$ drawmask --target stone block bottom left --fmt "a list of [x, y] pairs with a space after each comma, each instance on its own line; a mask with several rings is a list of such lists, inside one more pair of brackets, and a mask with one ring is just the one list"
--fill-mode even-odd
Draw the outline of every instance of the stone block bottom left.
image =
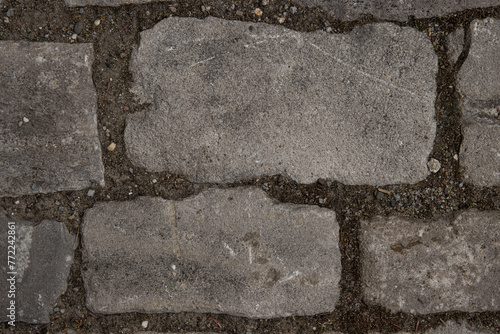
[[93, 48], [91, 44], [42, 43], [18, 41], [0, 41], [0, 197], [81, 189], [89, 186], [91, 180], [104, 185], [104, 172], [97, 129], [97, 98], [92, 79]]
[[141, 197], [133, 201], [97, 203], [94, 207], [86, 211], [82, 231], [83, 259], [83, 276], [86, 292], [86, 304], [91, 311], [101, 313], [146, 312], [201, 312], [222, 313], [255, 318], [267, 318], [297, 315], [310, 315], [333, 311], [339, 296], [339, 283], [341, 272], [340, 253], [338, 244], [339, 228], [334, 212], [324, 208], [278, 202], [270, 198], [259, 188], [246, 187], [230, 189], [211, 189], [180, 201], [173, 201], [155, 197]]

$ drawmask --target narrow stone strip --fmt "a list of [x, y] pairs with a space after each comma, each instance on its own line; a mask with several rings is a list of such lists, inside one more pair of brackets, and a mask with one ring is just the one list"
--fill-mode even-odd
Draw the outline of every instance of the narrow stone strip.
[[105, 313], [142, 312], [203, 312], [222, 313], [255, 318], [266, 318], [314, 314], [333, 311], [338, 298], [341, 269], [338, 241], [339, 226], [332, 211], [312, 206], [283, 204], [269, 198], [260, 188], [238, 188], [234, 189], [211, 189], [181, 201], [172, 201], [151, 197], [142, 197], [133, 201], [99, 203], [85, 213], [83, 228], [83, 260], [85, 268], [82, 274], [87, 293], [86, 304], [94, 312]]
[[465, 169], [464, 174], [466, 182], [479, 186], [500, 186], [500, 56], [500, 20], [490, 18], [483, 20], [474, 20], [471, 24], [471, 44], [468, 56], [460, 70], [457, 77], [457, 84], [462, 97], [461, 104], [464, 115], [463, 128], [463, 140], [460, 152], [460, 163]]
[[472, 210], [455, 215], [427, 221], [423, 221], [392, 216], [387, 218], [377, 217], [369, 221], [362, 221], [360, 240], [363, 294], [368, 303], [374, 303], [392, 310], [422, 314], [452, 311], [477, 312], [500, 310], [500, 234], [500, 211], [479, 212]]

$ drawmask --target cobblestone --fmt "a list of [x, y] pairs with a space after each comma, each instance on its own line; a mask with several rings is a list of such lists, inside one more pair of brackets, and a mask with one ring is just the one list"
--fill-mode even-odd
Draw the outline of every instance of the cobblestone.
[[92, 81], [91, 68], [93, 60], [93, 47], [89, 44], [71, 45], [67, 44], [0, 41], [0, 141], [0, 197], [82, 189], [90, 186], [91, 180], [104, 184], [104, 169], [101, 159], [101, 150], [97, 132], [97, 122], [96, 118], [97, 100], [95, 89]]
[[426, 222], [407, 218], [391, 217], [377, 217], [370, 221], [362, 221], [360, 241], [361, 253], [363, 294], [367, 302], [378, 304], [391, 310], [423, 314], [451, 311], [475, 312], [500, 310], [500, 240], [500, 212], [492, 211], [481, 212], [472, 210], [453, 216], [449, 216]]
[[[75, 241], [75, 237], [69, 234], [64, 225], [58, 222], [45, 220], [38, 224], [22, 220], [10, 218], [0, 211], [0, 251], [5, 254], [4, 258], [0, 263], [0, 290], [2, 294], [0, 301], [2, 312], [1, 321], [8, 321], [13, 320], [6, 317], [11, 298], [7, 298], [7, 291], [10, 291], [7, 279], [15, 276], [15, 298], [16, 320], [36, 324], [49, 322], [49, 316], [57, 299], [66, 290], [67, 280], [74, 256], [73, 254]], [[15, 274], [7, 274], [11, 271], [7, 266], [7, 255], [8, 237], [8, 222], [15, 222], [15, 245], [16, 254], [12, 260], [15, 264]]]
[[85, 213], [83, 229], [83, 260], [87, 269], [83, 274], [87, 295], [87, 306], [94, 312], [105, 313], [136, 312], [201, 312], [224, 313], [242, 316], [265, 318], [313, 314], [333, 311], [339, 294], [339, 282], [341, 269], [338, 242], [339, 228], [332, 210], [303, 205], [281, 204], [271, 199], [259, 188], [237, 188], [233, 189], [212, 189], [181, 201], [168, 201], [160, 198], [144, 197], [128, 202], [100, 203]]
[[476, 20], [471, 23], [471, 45], [468, 57], [459, 71], [457, 79], [458, 87], [462, 95], [462, 106], [464, 114], [463, 135], [463, 140], [460, 153], [460, 164], [465, 167], [465, 180], [477, 186], [500, 186], [500, 94], [498, 88], [500, 84], [500, 59], [498, 55], [500, 51], [500, 20], [490, 19]]
[[435, 136], [434, 104], [436, 85], [437, 57], [425, 35], [411, 28], [404, 28], [391, 24], [379, 24], [357, 27], [347, 35], [333, 35], [322, 32], [302, 33], [271, 25], [228, 21], [218, 19], [170, 18], [159, 22], [154, 28], [141, 33], [141, 43], [132, 57], [133, 90], [141, 102], [152, 103], [148, 110], [128, 116], [125, 134], [127, 153], [133, 163], [152, 171], [167, 171], [186, 175], [195, 182], [225, 182], [253, 178], [263, 175], [287, 174], [300, 183], [311, 183], [320, 178], [331, 178], [347, 184], [367, 184], [374, 185], [419, 182], [429, 174], [426, 164]]

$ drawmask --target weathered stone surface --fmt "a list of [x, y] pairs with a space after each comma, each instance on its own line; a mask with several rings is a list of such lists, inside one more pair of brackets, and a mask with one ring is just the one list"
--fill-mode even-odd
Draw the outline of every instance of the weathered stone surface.
[[[465, 322], [459, 324], [453, 321], [449, 321], [443, 326], [437, 327], [436, 329], [432, 329], [425, 331], [425, 334], [484, 334], [493, 333], [493, 331], [487, 330], [477, 329], [469, 325]], [[411, 334], [413, 333], [407, 332], [398, 332], [395, 334]], [[377, 332], [373, 332], [369, 334], [378, 334]]]
[[500, 233], [500, 211], [479, 212], [473, 210], [427, 222], [406, 218], [392, 217], [384, 218], [380, 217], [361, 223], [361, 235], [360, 239], [363, 293], [366, 301], [380, 305], [394, 311], [413, 312], [421, 314], [450, 311], [478, 312], [483, 311], [500, 311]]
[[428, 175], [427, 158], [432, 148], [435, 132], [434, 105], [436, 85], [437, 58], [427, 37], [416, 30], [389, 24], [362, 25], [346, 35], [334, 35], [323, 32], [301, 33], [278, 26], [211, 19], [171, 18], [161, 21], [154, 28], [141, 33], [141, 44], [133, 54], [131, 67], [134, 77], [134, 90], [141, 102], [151, 103], [149, 110], [128, 116], [125, 137], [128, 155], [134, 163], [151, 171], [168, 171], [187, 175], [193, 181], [224, 182], [257, 177], [262, 175], [285, 174], [302, 183], [309, 183], [321, 178], [332, 178], [347, 184], [417, 183]]
[[[7, 291], [11, 291], [7, 279], [12, 277], [9, 272], [15, 272], [15, 290], [16, 320], [31, 323], [47, 323], [54, 304], [59, 297], [66, 289], [70, 267], [73, 262], [75, 237], [70, 235], [63, 224], [55, 221], [44, 220], [38, 224], [11, 218], [0, 212], [0, 251], [4, 256], [4, 260], [0, 262], [0, 290], [2, 294], [0, 301], [0, 306], [2, 310], [1, 321], [9, 321], [6, 310], [11, 300], [7, 295]], [[13, 246], [8, 243], [8, 222], [15, 222], [15, 259], [9, 259], [15, 263], [14, 271], [7, 265], [8, 246]]]
[[295, 315], [307, 315], [333, 311], [338, 298], [341, 269], [338, 241], [338, 227], [334, 212], [321, 208], [303, 205], [283, 204], [269, 198], [260, 188], [238, 188], [234, 189], [211, 189], [181, 201], [170, 201], [159, 198], [145, 197], [129, 202], [117, 202], [99, 203], [85, 213], [83, 228], [83, 260], [87, 270], [82, 272], [87, 293], [86, 304], [92, 311], [101, 313], [140, 312], [179, 312], [183, 311], [224, 313], [249, 317], [268, 318]]
[[465, 32], [463, 28], [458, 28], [458, 29], [451, 33], [448, 38], [447, 44], [448, 48], [448, 52], [450, 56], [450, 62], [455, 64], [463, 50], [464, 43], [465, 37]]
[[65, 4], [68, 6], [91, 6], [95, 5], [102, 6], [117, 6], [129, 4], [141, 4], [151, 2], [166, 1], [164, 0], [64, 0]]
[[91, 44], [73, 44], [0, 41], [0, 197], [80, 189], [88, 187], [91, 180], [104, 184], [104, 176], [100, 145], [98, 137], [96, 116], [97, 100], [91, 74], [91, 67], [93, 60], [93, 50]]
[[414, 16], [418, 18], [442, 17], [457, 12], [468, 9], [495, 6], [499, 5], [498, 0], [470, 0], [466, 1], [460, 0], [442, 0], [438, 1], [434, 0], [298, 0], [295, 2], [308, 6], [318, 6], [327, 10], [333, 15], [342, 20], [353, 20], [368, 14], [380, 19], [407, 21], [410, 16]]
[[464, 115], [463, 128], [463, 140], [460, 153], [460, 164], [465, 167], [465, 181], [478, 186], [500, 186], [500, 89], [500, 56], [500, 20], [490, 19], [484, 20], [476, 20], [471, 23], [471, 45], [468, 56], [460, 70], [457, 77], [457, 84], [462, 97], [462, 106]]

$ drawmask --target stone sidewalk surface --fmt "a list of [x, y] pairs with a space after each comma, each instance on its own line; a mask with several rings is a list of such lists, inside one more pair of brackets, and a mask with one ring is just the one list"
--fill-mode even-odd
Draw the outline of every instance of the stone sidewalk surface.
[[[220, 183], [284, 173], [300, 183], [311, 183], [322, 177], [352, 185], [415, 184], [430, 175], [426, 165], [433, 148], [436, 130], [435, 112], [437, 57], [427, 35], [412, 28], [383, 23], [360, 26], [345, 34], [305, 33], [262, 23], [171, 17], [142, 32], [129, 67], [134, 79], [133, 91], [140, 102], [151, 104], [146, 110], [127, 116], [124, 140], [130, 161], [149, 170], [183, 174], [193, 181]], [[85, 212], [81, 233], [87, 308], [97, 313], [152, 312], [215, 312], [255, 318], [268, 318], [334, 312], [340, 295], [341, 265], [339, 226], [335, 211], [310, 205], [284, 204], [271, 199], [260, 189], [249, 187], [221, 189], [213, 187], [179, 201], [147, 196], [124, 202], [99, 202]], [[96, 91], [92, 81], [93, 47], [89, 44], [70, 44], [0, 41], [0, 198], [84, 189], [95, 183], [104, 186], [104, 167], [97, 129]], [[468, 210], [424, 221], [392, 216], [360, 222], [361, 283], [364, 302], [398, 312], [426, 314], [450, 311], [477, 312], [500, 312], [500, 212]], [[471, 48], [456, 77], [461, 99], [463, 139], [459, 159], [467, 183], [481, 187], [500, 186], [500, 20], [486, 19], [470, 23]], [[61, 222], [49, 221], [35, 222], [13, 219], [2, 212], [0, 216], [0, 249], [7, 254], [8, 221], [16, 221], [18, 241], [18, 319], [30, 323], [47, 323], [55, 300], [65, 291], [76, 242]], [[411, 2], [358, 2], [357, 8], [345, 2], [303, 1], [308, 5], [319, 5], [344, 18], [356, 18], [368, 12], [386, 19], [405, 20], [409, 14], [421, 17], [445, 15], [465, 8], [462, 1], [445, 0], [428, 11]], [[484, 333], [466, 324], [450, 323], [426, 333]], [[450, 40], [452, 61], [459, 59], [465, 35], [458, 31]], [[66, 0], [67, 5], [115, 5], [147, 1], [103, 1]], [[495, 4], [491, 1], [471, 1], [467, 5], [475, 8]], [[7, 279], [1, 278], [2, 292], [8, 288]], [[1, 263], [2, 275], [9, 272]]]
[[101, 203], [86, 212], [83, 225], [83, 261], [87, 269], [83, 274], [87, 295], [87, 306], [95, 312], [110, 313], [133, 312], [179, 312], [184, 311], [222, 313], [258, 318], [266, 318], [296, 315], [307, 315], [333, 311], [339, 294], [338, 284], [341, 272], [340, 255], [338, 245], [339, 229], [333, 210], [303, 205], [283, 204], [270, 199], [261, 188], [237, 188], [224, 190], [212, 189], [181, 201], [168, 201], [160, 198], [144, 197], [128, 202]]
[[97, 131], [97, 97], [92, 79], [91, 68], [93, 60], [93, 48], [91, 44], [34, 43], [30, 42], [0, 41], [0, 196], [14, 196], [70, 190], [76, 190], [89, 187], [92, 181], [104, 186], [104, 168], [101, 159], [101, 149]]
[[436, 131], [435, 112], [437, 61], [432, 45], [425, 35], [413, 29], [385, 23], [358, 27], [348, 34], [335, 35], [324, 32], [300, 33], [279, 26], [231, 21], [214, 18], [167, 18], [152, 29], [142, 32], [139, 46], [132, 56], [131, 67], [134, 79], [133, 91], [142, 103], [152, 103], [146, 111], [128, 116], [125, 134], [127, 153], [133, 163], [152, 171], [167, 171], [186, 175], [195, 182], [227, 182], [258, 177], [262, 175], [287, 174], [300, 183], [311, 183], [320, 178], [331, 178], [346, 184], [367, 184], [372, 185], [419, 182], [428, 176], [427, 160], [432, 148]]

